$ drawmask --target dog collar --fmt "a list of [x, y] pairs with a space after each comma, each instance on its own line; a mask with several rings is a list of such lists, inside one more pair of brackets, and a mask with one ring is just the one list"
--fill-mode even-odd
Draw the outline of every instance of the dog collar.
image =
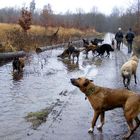
[[86, 95], [87, 97], [91, 95], [95, 92], [95, 87], [92, 87], [88, 89], [86, 93]]

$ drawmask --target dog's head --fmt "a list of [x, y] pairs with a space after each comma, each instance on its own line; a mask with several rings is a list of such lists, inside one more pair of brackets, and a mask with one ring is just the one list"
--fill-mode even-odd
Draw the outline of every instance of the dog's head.
[[80, 77], [76, 79], [72, 78], [74, 79], [70, 79], [72, 84], [73, 85], [79, 87], [80, 89], [85, 88], [90, 84], [92, 84], [90, 83], [94, 81], [92, 80], [90, 80], [84, 77]]
[[89, 41], [84, 39], [82, 39], [84, 44], [85, 45], [89, 45]]
[[139, 60], [137, 56], [136, 55], [132, 55], [132, 57], [130, 59], [138, 63]]

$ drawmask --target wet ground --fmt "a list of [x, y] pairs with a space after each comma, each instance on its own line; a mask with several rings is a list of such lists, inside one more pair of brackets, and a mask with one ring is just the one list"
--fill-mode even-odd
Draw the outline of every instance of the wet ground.
[[[110, 111], [106, 112], [106, 122], [101, 133], [95, 129], [94, 134], [88, 134], [87, 131], [89, 129], [91, 120], [93, 115], [93, 111], [90, 106], [89, 102], [85, 99], [84, 95], [75, 87], [71, 85], [70, 78], [85, 76], [91, 79], [93, 79], [96, 84], [113, 88], [118, 88], [123, 87], [122, 80], [120, 74], [120, 68], [123, 63], [131, 56], [127, 54], [127, 49], [124, 45], [121, 47], [121, 51], [116, 51], [112, 52], [110, 58], [102, 57], [104, 58], [94, 58], [90, 52], [89, 58], [85, 60], [85, 54], [81, 53], [79, 62], [72, 62], [67, 59], [63, 60], [56, 57], [63, 51], [63, 48], [60, 48], [53, 50], [46, 51], [37, 55], [38, 54], [32, 54], [26, 61], [26, 65], [23, 74], [17, 75], [13, 75], [11, 62], [1, 66], [0, 69], [0, 119], [0, 140], [67, 140], [84, 140], [82, 139], [91, 140], [118, 140], [122, 139], [122, 135], [127, 132], [127, 128], [126, 123], [121, 109], [117, 109]], [[25, 118], [29, 112], [35, 112], [47, 108], [52, 108], [46, 121], [34, 130], [31, 123], [26, 120]], [[140, 91], [139, 84], [140, 66], [138, 69], [138, 85], [134, 85], [134, 81], [132, 78], [131, 85], [131, 89], [138, 92]], [[113, 35], [108, 33], [105, 37], [105, 42], [111, 43]], [[140, 137], [139, 133], [140, 129], [138, 129], [131, 139], [139, 139]]]

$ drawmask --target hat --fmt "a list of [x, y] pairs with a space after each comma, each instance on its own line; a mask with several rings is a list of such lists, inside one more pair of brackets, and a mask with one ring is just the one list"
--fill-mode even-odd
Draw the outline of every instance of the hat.
[[121, 29], [119, 26], [118, 30], [120, 31]]

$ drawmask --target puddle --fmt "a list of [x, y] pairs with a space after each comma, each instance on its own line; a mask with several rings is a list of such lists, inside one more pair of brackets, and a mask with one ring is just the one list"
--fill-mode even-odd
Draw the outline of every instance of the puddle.
[[2, 128], [0, 132], [0, 136], [13, 134], [14, 136], [19, 130], [19, 126], [21, 126], [20, 133], [24, 133], [24, 129], [28, 129], [29, 125], [24, 118], [29, 112], [29, 120], [34, 122], [33, 128], [37, 128], [40, 124], [46, 121], [48, 115], [52, 110], [55, 101], [60, 98], [63, 103], [68, 97], [69, 93], [74, 87], [70, 83], [70, 78], [80, 76], [86, 76], [91, 78], [95, 77], [98, 73], [98, 68], [102, 63], [102, 59], [93, 58], [92, 53], [89, 53], [89, 59], [85, 59], [85, 54], [81, 53], [80, 55], [79, 62], [74, 61], [74, 62], [67, 59], [58, 59], [57, 56], [62, 53], [63, 49], [61, 48], [55, 50], [51, 50], [37, 54], [34, 54], [27, 58], [25, 65], [24, 70], [22, 74], [12, 74], [12, 63], [10, 62], [0, 67], [0, 80], [1, 82], [0, 87], [1, 91], [0, 94], [0, 108], [1, 106], [0, 115], [1, 113], [0, 119], [1, 121], [0, 128]]

